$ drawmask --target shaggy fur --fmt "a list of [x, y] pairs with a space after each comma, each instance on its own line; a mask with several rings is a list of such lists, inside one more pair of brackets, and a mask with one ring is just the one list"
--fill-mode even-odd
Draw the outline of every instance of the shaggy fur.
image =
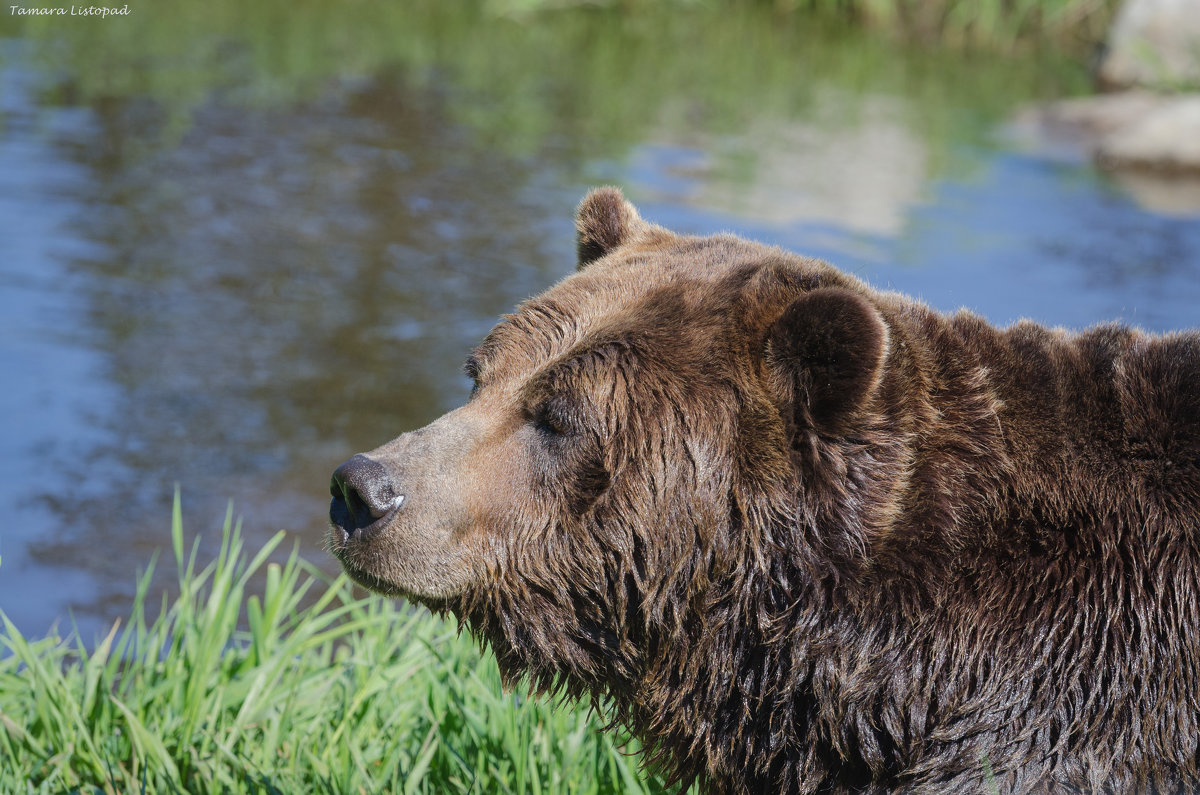
[[[1154, 336], [1113, 324], [1074, 334], [1023, 322], [1001, 330], [966, 312], [945, 316], [901, 295], [878, 292], [825, 264], [732, 237], [683, 238], [646, 223], [613, 188], [585, 198], [578, 215], [581, 271], [503, 319], [467, 364], [478, 386], [467, 406], [372, 453], [412, 498], [367, 529], [348, 526], [336, 503], [331, 547], [352, 574], [372, 587], [451, 611], [494, 649], [508, 678], [528, 676], [538, 690], [613, 702], [616, 720], [630, 728], [681, 786], [697, 780], [711, 793], [918, 792], [1171, 792], [1200, 790], [1200, 334]], [[449, 478], [435, 498], [420, 499], [429, 478]]]

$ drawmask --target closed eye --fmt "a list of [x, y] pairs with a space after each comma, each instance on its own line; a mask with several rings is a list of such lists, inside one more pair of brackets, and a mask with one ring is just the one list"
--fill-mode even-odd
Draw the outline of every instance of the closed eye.
[[581, 427], [582, 420], [573, 409], [569, 401], [552, 398], [533, 408], [529, 413], [529, 423], [542, 435], [551, 438], [560, 438], [574, 435]]
[[569, 430], [562, 421], [561, 417], [556, 416], [554, 412], [548, 410], [544, 408], [535, 413], [533, 420], [534, 427], [541, 433], [553, 436], [563, 436], [568, 434]]

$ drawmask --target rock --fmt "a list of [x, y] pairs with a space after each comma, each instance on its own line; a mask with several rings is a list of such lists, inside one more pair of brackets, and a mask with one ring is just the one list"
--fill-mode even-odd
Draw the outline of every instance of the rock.
[[1089, 158], [1108, 171], [1144, 206], [1155, 211], [1189, 215], [1200, 214], [1200, 93], [1171, 95], [1135, 90], [1126, 92], [1063, 100], [1027, 109], [1016, 118], [1011, 132], [1028, 147], [1043, 153], [1075, 159], [1080, 156]]
[[1200, 216], [1200, 179], [1183, 176], [1173, 176], [1160, 173], [1134, 170], [1113, 171], [1114, 180], [1140, 207], [1159, 214], [1190, 218]]
[[1111, 168], [1145, 168], [1174, 173], [1185, 171], [1200, 173], [1200, 94], [1165, 98], [1159, 106], [1104, 135], [1098, 143], [1095, 154], [1101, 165]]
[[1135, 90], [1119, 93], [1071, 98], [1050, 103], [1039, 107], [1036, 112], [1037, 118], [1050, 134], [1077, 137], [1095, 142], [1132, 124], [1152, 113], [1161, 106], [1164, 97], [1152, 92]]
[[1069, 141], [1087, 151], [1102, 166], [1112, 169], [1138, 168], [1170, 173], [1186, 173], [1200, 175], [1200, 94], [1165, 95], [1144, 91], [1131, 91], [1052, 102], [1037, 109], [1023, 120], [1023, 127], [1033, 120], [1037, 137], [1059, 144]]
[[1098, 69], [1098, 78], [1103, 86], [1113, 88], [1140, 86], [1178, 88], [1186, 86], [1200, 86], [1200, 0], [1124, 0], [1107, 41], [1107, 51]]

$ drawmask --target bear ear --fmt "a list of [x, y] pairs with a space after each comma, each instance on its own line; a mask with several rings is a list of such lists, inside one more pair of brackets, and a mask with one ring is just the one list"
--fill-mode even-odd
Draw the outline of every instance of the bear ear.
[[870, 400], [882, 376], [888, 345], [888, 329], [879, 311], [862, 296], [841, 288], [823, 288], [811, 291], [795, 299], [775, 322], [768, 334], [767, 361], [780, 393], [792, 407], [797, 426], [832, 433], [843, 432]]
[[619, 189], [614, 187], [603, 187], [592, 190], [583, 200], [576, 213], [578, 268], [582, 268], [626, 242], [648, 226], [640, 217], [632, 204], [626, 200]]

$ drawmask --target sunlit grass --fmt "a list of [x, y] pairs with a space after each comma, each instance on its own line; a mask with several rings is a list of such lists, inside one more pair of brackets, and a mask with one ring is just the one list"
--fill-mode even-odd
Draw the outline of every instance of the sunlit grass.
[[0, 792], [467, 793], [561, 793], [658, 792], [662, 786], [639, 771], [634, 747], [616, 733], [600, 731], [603, 720], [582, 707], [560, 706], [502, 691], [495, 661], [450, 622], [382, 598], [358, 598], [344, 577], [332, 581], [293, 551], [283, 564], [269, 561], [285, 539], [282, 531], [260, 550], [246, 550], [237, 526], [227, 518], [218, 559], [201, 567], [195, 546], [185, 551], [178, 498], [171, 526], [180, 596], [149, 606], [150, 570], [141, 576], [130, 617], [90, 649], [76, 637], [27, 638], [0, 612]]

